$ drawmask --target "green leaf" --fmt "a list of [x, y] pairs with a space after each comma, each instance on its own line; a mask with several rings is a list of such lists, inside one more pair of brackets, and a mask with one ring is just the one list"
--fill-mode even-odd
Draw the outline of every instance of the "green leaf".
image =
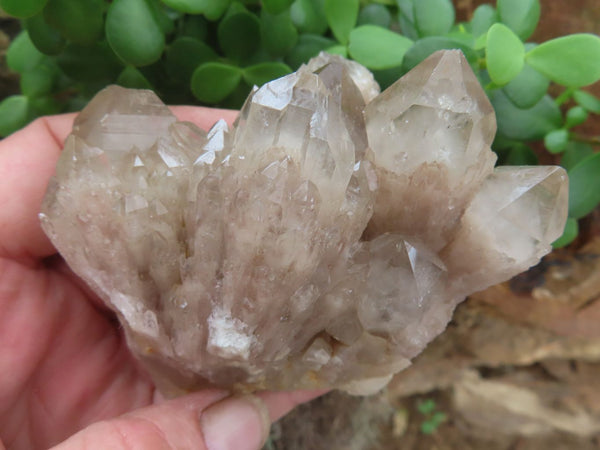
[[208, 62], [200, 66], [194, 71], [191, 81], [191, 89], [194, 96], [199, 100], [206, 103], [211, 104], [217, 103], [224, 99], [234, 91], [242, 79], [242, 72], [240, 68], [222, 63], [214, 62]]
[[506, 84], [515, 78], [522, 70], [524, 63], [525, 50], [522, 42], [507, 26], [497, 23], [490, 28], [487, 34], [486, 59], [487, 69], [491, 79], [496, 85], [501, 86]]
[[372, 3], [363, 7], [360, 12], [357, 21], [357, 25], [364, 25], [368, 24], [380, 26], [384, 28], [389, 28], [392, 20], [391, 14], [388, 8], [380, 4]]
[[518, 143], [511, 148], [503, 162], [503, 165], [536, 165], [539, 163], [538, 158], [531, 148], [524, 144]]
[[579, 231], [578, 221], [573, 218], [567, 218], [564, 229], [563, 233], [552, 245], [554, 249], [565, 247], [571, 243], [577, 238]]
[[108, 42], [115, 53], [124, 61], [135, 66], [143, 66], [151, 64], [159, 59], [165, 46], [165, 37], [162, 30], [145, 0], [114, 0], [108, 10], [106, 21], [106, 34]]
[[204, 12], [205, 17], [211, 21], [215, 21], [221, 18], [228, 8], [232, 2], [232, 0], [207, 0], [207, 6]]
[[439, 424], [436, 423], [430, 420], [426, 421], [425, 421], [421, 424], [420, 429], [421, 433], [425, 435], [430, 435], [434, 433], [437, 429], [439, 425]]
[[294, 0], [262, 0], [263, 9], [271, 14], [279, 14], [285, 11], [290, 7]]
[[189, 37], [194, 38], [198, 40], [205, 41], [208, 34], [208, 23], [204, 17], [199, 15], [185, 15], [183, 18], [183, 23], [179, 33], [179, 37]]
[[511, 139], [528, 141], [541, 139], [549, 132], [562, 126], [562, 115], [560, 110], [551, 97], [547, 95], [542, 98], [538, 103], [531, 108], [527, 109], [521, 109], [514, 105], [506, 95], [500, 90], [496, 90], [490, 94], [490, 98], [496, 113], [498, 128], [498, 132], [504, 136]]
[[459, 26], [454, 26], [452, 30], [444, 36], [455, 41], [460, 42], [464, 46], [472, 50], [474, 49], [475, 39], [472, 34], [468, 31], [466, 29], [461, 23]]
[[139, 70], [132, 66], [127, 66], [121, 73], [115, 83], [123, 87], [135, 89], [152, 89], [152, 85], [147, 79]]
[[175, 24], [174, 22], [175, 18], [181, 16], [176, 12], [171, 10], [164, 4], [159, 0], [147, 0], [147, 3], [156, 21], [165, 35], [172, 34], [175, 30]]
[[347, 47], [342, 45], [336, 45], [325, 49], [326, 52], [330, 54], [339, 55], [345, 58], [347, 58]]
[[[268, 52], [264, 46], [261, 46], [259, 49], [241, 64], [238, 65], [243, 66], [247, 66], [256, 64], [264, 62], [268, 62], [274, 60], [273, 56]], [[278, 60], [280, 58], [275, 58]]]
[[328, 26], [324, 10], [324, 0], [295, 0], [290, 9], [291, 18], [294, 24], [300, 33], [321, 35], [327, 30]]
[[547, 91], [550, 83], [549, 79], [530, 66], [525, 64], [519, 74], [507, 84], [504, 86], [503, 91], [515, 105], [522, 109], [530, 108], [540, 101]]
[[203, 42], [190, 37], [180, 37], [175, 39], [166, 51], [165, 68], [170, 77], [188, 84], [195, 69], [203, 63], [216, 60], [218, 57], [212, 48]]
[[408, 71], [415, 67], [421, 62], [435, 52], [444, 49], [458, 49], [462, 50], [466, 58], [471, 64], [475, 64], [478, 58], [477, 53], [470, 47], [461, 42], [446, 37], [436, 36], [420, 39], [413, 44], [405, 54], [402, 66], [405, 71]]
[[304, 34], [299, 36], [297, 44], [285, 57], [285, 62], [292, 68], [297, 69], [302, 64], [308, 61], [311, 57], [315, 56], [320, 52], [334, 45], [336, 43], [332, 40], [318, 35]]
[[600, 37], [592, 34], [575, 34], [551, 40], [539, 45], [527, 53], [526, 62], [555, 82], [570, 87], [579, 87], [588, 85], [600, 80]]
[[29, 112], [28, 117], [37, 117], [45, 115], [52, 115], [60, 113], [64, 111], [64, 106], [56, 100], [50, 94], [45, 96], [28, 98], [29, 104]]
[[565, 129], [557, 129], [551, 131], [545, 135], [544, 140], [544, 144], [547, 150], [551, 153], [555, 154], [563, 152], [567, 147], [569, 139], [569, 132]]
[[225, 13], [231, 4], [231, 0], [162, 0], [166, 5], [176, 11], [177, 11], [189, 14], [203, 14], [209, 21], [216, 21]]
[[5, 137], [26, 125], [28, 121], [28, 98], [22, 95], [14, 95], [6, 98], [0, 102], [0, 136]]
[[240, 110], [247, 98], [252, 88], [242, 80], [234, 90], [233, 92], [226, 97], [223, 101], [219, 102], [219, 106], [223, 108]]
[[418, 39], [420, 36], [415, 24], [414, 0], [396, 0], [398, 7], [398, 20], [402, 34], [411, 39], [414, 40]]
[[420, 413], [424, 415], [428, 415], [434, 412], [436, 408], [436, 401], [430, 398], [422, 401], [417, 404], [417, 409]]
[[91, 99], [82, 95], [79, 95], [68, 99], [65, 110], [65, 112], [80, 112], [89, 102]]
[[487, 33], [485, 33], [476, 38], [475, 40], [473, 48], [478, 51], [481, 50], [485, 49], [487, 42]]
[[270, 81], [284, 76], [292, 72], [291, 68], [285, 64], [277, 62], [264, 62], [243, 69], [242, 75], [245, 82], [252, 87], [252, 85], [261, 86]]
[[565, 123], [565, 128], [571, 128], [583, 124], [587, 119], [589, 115], [586, 109], [580, 106], [576, 106], [571, 108], [567, 111]]
[[578, 90], [573, 93], [573, 98], [577, 103], [588, 111], [596, 114], [600, 114], [600, 100], [592, 94], [588, 92], [580, 90]]
[[497, 0], [497, 6], [498, 12], [501, 22], [505, 24], [510, 28], [524, 41], [528, 39], [533, 33], [536, 27], [540, 17], [540, 4], [539, 0]]
[[9, 15], [20, 18], [27, 18], [38, 14], [44, 7], [48, 0], [0, 0], [0, 7]]
[[440, 424], [447, 420], [447, 416], [445, 413], [438, 411], [436, 412], [435, 412], [431, 418], [432, 422], [433, 422], [439, 425]]
[[[453, 29], [444, 36], [459, 43], [468, 48], [474, 50], [475, 41], [476, 41], [472, 34], [468, 31], [466, 26], [462, 22], [461, 24], [453, 26]], [[479, 63], [476, 68], [479, 69]]]
[[595, 153], [593, 148], [590, 144], [574, 141], [570, 141], [568, 144], [566, 149], [562, 155], [560, 163], [564, 168], [568, 171], [581, 161]]
[[101, 0], [49, 0], [43, 11], [44, 18], [50, 25], [58, 30], [64, 38], [74, 43], [85, 45], [90, 45], [96, 42], [102, 36], [104, 21], [104, 2]]
[[450, 31], [455, 19], [455, 12], [453, 4], [450, 0], [418, 0], [414, 2], [414, 15], [416, 27], [421, 37], [429, 36], [442, 35]]
[[46, 23], [43, 14], [40, 13], [26, 20], [24, 23], [26, 29], [32, 42], [38, 50], [47, 55], [55, 55], [62, 51], [66, 43], [66, 41], [58, 31]]
[[227, 9], [230, 3], [230, 0], [162, 0], [165, 4], [174, 10], [190, 14], [205, 14], [209, 20], [217, 20]]
[[62, 71], [68, 76], [75, 80], [87, 82], [100, 81], [108, 82], [114, 79], [122, 69], [117, 58], [105, 42], [101, 42], [93, 46], [83, 46], [75, 44], [69, 44], [62, 53], [58, 55], [57, 62]]
[[50, 93], [57, 77], [57, 68], [49, 63], [42, 63], [29, 70], [22, 73], [20, 79], [20, 85], [21, 93], [29, 97], [38, 97]]
[[348, 50], [353, 59], [370, 69], [385, 69], [395, 67], [401, 65], [406, 51], [412, 46], [413, 41], [401, 35], [381, 27], [370, 25], [364, 25], [354, 29], [350, 34]]
[[259, 49], [261, 41], [260, 23], [258, 18], [244, 9], [227, 15], [221, 21], [218, 28], [218, 39], [220, 47], [226, 56], [237, 62], [246, 61]]
[[474, 12], [473, 16], [470, 23], [471, 25], [471, 31], [474, 37], [478, 37], [486, 33], [489, 29], [494, 23], [498, 22], [499, 18], [497, 13], [495, 9], [491, 6], [487, 4], [484, 4], [477, 7]]
[[492, 144], [492, 148], [495, 152], [500, 153], [505, 150], [509, 150], [516, 145], [526, 145], [516, 140], [512, 139], [505, 136], [501, 133], [496, 133], [494, 140]]
[[595, 153], [581, 161], [568, 171], [569, 179], [569, 217], [577, 219], [585, 216], [594, 210], [600, 201], [600, 153]]
[[373, 70], [373, 74], [377, 82], [380, 86], [382, 91], [384, 90], [395, 82], [402, 76], [406, 73], [402, 65], [401, 65], [387, 69], [377, 70]]
[[45, 57], [34, 45], [31, 40], [27, 31], [23, 31], [11, 42], [6, 55], [6, 61], [9, 68], [15, 72], [22, 73], [34, 67], [42, 61]]
[[274, 15], [263, 9], [261, 12], [261, 36], [263, 44], [267, 51], [273, 56], [280, 57], [286, 55], [296, 44], [298, 40], [298, 34], [296, 29], [293, 24], [289, 11]]
[[326, 18], [333, 34], [339, 42], [345, 45], [347, 44], [350, 33], [356, 24], [359, 10], [359, 0], [325, 0], [325, 6], [324, 4]]

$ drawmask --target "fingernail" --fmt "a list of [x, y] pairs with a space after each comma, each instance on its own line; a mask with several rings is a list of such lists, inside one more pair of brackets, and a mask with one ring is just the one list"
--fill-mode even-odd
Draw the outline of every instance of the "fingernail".
[[269, 413], [265, 404], [257, 396], [230, 397], [215, 404], [204, 410], [200, 418], [202, 430], [207, 450], [257, 450], [262, 447], [268, 436], [270, 425]]

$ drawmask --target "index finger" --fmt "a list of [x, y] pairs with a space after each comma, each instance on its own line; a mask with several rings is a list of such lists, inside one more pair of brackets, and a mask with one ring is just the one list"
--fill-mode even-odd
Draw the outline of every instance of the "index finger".
[[[27, 265], [35, 265], [39, 260], [55, 253], [55, 249], [41, 228], [38, 217], [42, 201], [49, 179], [54, 173], [56, 164], [66, 138], [71, 131], [76, 114], [66, 114], [40, 118], [23, 129], [4, 139], [0, 143], [0, 257], [13, 259]], [[206, 130], [221, 117], [231, 124], [237, 115], [237, 111], [185, 106], [178, 106], [170, 108], [179, 120], [192, 122]]]

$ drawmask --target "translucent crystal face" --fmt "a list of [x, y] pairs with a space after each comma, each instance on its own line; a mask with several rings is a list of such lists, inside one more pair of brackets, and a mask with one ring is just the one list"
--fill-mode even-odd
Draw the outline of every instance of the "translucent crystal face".
[[455, 305], [469, 293], [512, 276], [535, 263], [561, 233], [566, 218], [567, 178], [562, 168], [550, 167], [492, 169], [495, 158], [489, 147], [495, 131], [494, 112], [461, 53], [446, 50], [435, 54], [382, 93], [365, 67], [324, 53], [292, 74], [252, 91], [232, 130], [221, 120], [207, 133], [175, 118], [153, 93], [110, 87], [98, 94], [77, 118], [49, 187], [40, 216], [44, 229], [69, 264], [118, 315], [132, 350], [167, 396], [212, 385], [241, 390], [334, 387], [365, 394], [382, 386], [446, 326]]

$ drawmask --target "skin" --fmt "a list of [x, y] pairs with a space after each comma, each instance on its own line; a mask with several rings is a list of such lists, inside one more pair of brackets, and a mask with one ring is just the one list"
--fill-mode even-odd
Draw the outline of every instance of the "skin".
[[[64, 141], [71, 129], [75, 115], [61, 115], [42, 118], [0, 142], [0, 449], [35, 449], [39, 448], [82, 449], [108, 448], [121, 449], [258, 449], [265, 438], [268, 426], [296, 405], [317, 396], [323, 392], [265, 392], [249, 397], [232, 397], [225, 391], [209, 390], [168, 401], [163, 400], [148, 377], [140, 369], [129, 352], [114, 316], [66, 265], [41, 229], [38, 214], [47, 183], [53, 172]], [[220, 117], [232, 122], [237, 113], [230, 111], [188, 107], [172, 107], [179, 119], [193, 122], [205, 130]]]

